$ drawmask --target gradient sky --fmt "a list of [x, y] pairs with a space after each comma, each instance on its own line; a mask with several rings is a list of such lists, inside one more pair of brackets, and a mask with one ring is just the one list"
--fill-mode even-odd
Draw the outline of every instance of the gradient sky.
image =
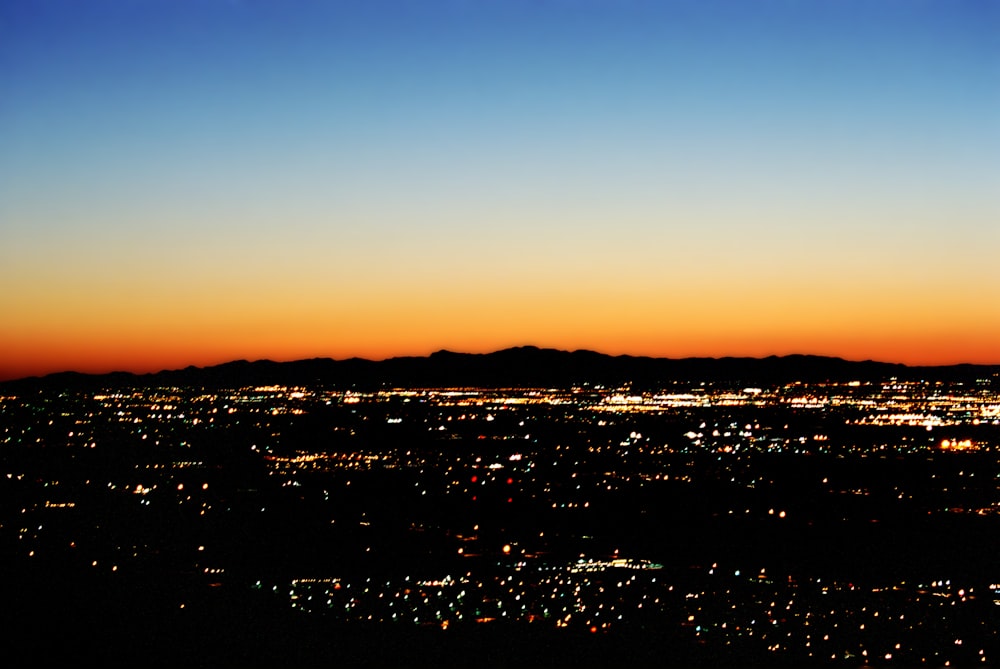
[[343, 2], [256, 0], [10, 0], [0, 4], [0, 379], [57, 371], [149, 371], [237, 359], [420, 355], [442, 348], [477, 353], [519, 344], [673, 357], [809, 353], [921, 364], [1000, 361], [1000, 5], [989, 0], [812, 1], [436, 0]]

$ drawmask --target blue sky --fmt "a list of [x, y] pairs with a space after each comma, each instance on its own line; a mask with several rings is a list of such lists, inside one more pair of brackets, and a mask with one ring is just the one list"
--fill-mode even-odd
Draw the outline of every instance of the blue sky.
[[[181, 304], [158, 286], [179, 273], [221, 292], [261, 290], [246, 265], [265, 264], [300, 295], [302, 314], [341, 304], [341, 297], [315, 286], [348, 285], [388, 312], [398, 307], [389, 296], [400, 281], [423, 281], [429, 288], [408, 297], [462, 315], [461, 286], [507, 285], [506, 300], [533, 299], [539, 280], [552, 287], [551, 301], [580, 284], [616, 295], [641, 283], [644, 297], [664, 311], [698, 300], [729, 300], [690, 284], [680, 300], [675, 287], [706, 266], [712, 286], [760, 276], [762, 301], [783, 289], [775, 268], [813, 274], [814, 289], [786, 301], [789, 310], [813, 298], [847, 310], [843, 282], [883, 293], [913, 285], [937, 303], [959, 292], [970, 303], [949, 316], [999, 329], [998, 317], [976, 315], [971, 305], [996, 299], [1000, 171], [1000, 3], [984, 1], [841, 1], [643, 2], [637, 1], [429, 2], [101, 1], [7, 1], [0, 10], [0, 242], [0, 292], [32, 294], [4, 304], [23, 324], [5, 335], [24, 344], [57, 321], [35, 312], [63, 310], [69, 293], [108, 320], [129, 309], [131, 298], [108, 296], [107, 286], [138, 271], [167, 314]], [[608, 333], [608, 348], [665, 353], [695, 350], [648, 343], [672, 334], [661, 321], [648, 321], [642, 343]], [[482, 346], [533, 339], [528, 324]], [[388, 349], [409, 353], [435, 348], [430, 330], [422, 340]], [[960, 275], [927, 277], [943, 260], [963, 266]], [[383, 287], [351, 283], [360, 272], [385, 281]], [[550, 334], [551, 342], [573, 346], [569, 331]], [[873, 353], [891, 350], [887, 333]], [[362, 347], [345, 339], [336, 351]], [[591, 286], [595, 270], [610, 278]]]

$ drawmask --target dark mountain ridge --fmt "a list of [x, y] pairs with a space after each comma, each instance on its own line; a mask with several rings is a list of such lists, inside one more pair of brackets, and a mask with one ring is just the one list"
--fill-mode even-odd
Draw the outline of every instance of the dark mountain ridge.
[[1000, 365], [913, 366], [873, 361], [849, 361], [841, 358], [807, 355], [705, 358], [661, 358], [625, 355], [614, 356], [587, 350], [569, 351], [523, 346], [481, 354], [441, 350], [424, 357], [397, 357], [384, 360], [315, 358], [287, 362], [239, 360], [202, 368], [192, 367], [146, 374], [122, 372], [95, 374], [64, 372], [0, 383], [0, 388], [17, 391], [41, 389], [125, 388], [159, 386], [230, 388], [272, 384], [367, 389], [386, 387], [537, 387], [553, 388], [589, 385], [615, 386], [628, 383], [637, 388], [657, 388], [677, 382], [726, 382], [749, 385], [794, 382], [826, 382], [902, 380], [974, 381], [987, 378], [994, 384], [1000, 383]]

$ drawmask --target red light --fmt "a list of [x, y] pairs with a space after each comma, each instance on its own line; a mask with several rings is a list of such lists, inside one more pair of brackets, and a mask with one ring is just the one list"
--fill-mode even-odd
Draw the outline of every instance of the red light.
[[471, 482], [474, 483], [475, 483], [478, 481], [478, 477], [475, 475], [474, 474], [471, 478]]
[[591, 626], [590, 631], [592, 633], [597, 633], [598, 629], [596, 626]]
[[508, 498], [507, 502], [510, 503], [512, 503], [512, 498]]
[[507, 480], [507, 484], [509, 485], [513, 483], [513, 478], [508, 478]]

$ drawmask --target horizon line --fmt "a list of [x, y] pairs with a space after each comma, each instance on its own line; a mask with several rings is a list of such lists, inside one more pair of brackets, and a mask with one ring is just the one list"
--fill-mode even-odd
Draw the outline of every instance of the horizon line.
[[68, 369], [17, 377], [0, 377], [0, 383], [8, 383], [35, 380], [43, 380], [52, 376], [75, 375], [87, 377], [118, 376], [122, 375], [140, 377], [190, 370], [207, 370], [228, 365], [244, 363], [249, 364], [271, 363], [280, 365], [314, 361], [328, 361], [335, 362], [358, 361], [377, 363], [406, 359], [428, 359], [435, 355], [446, 354], [474, 356], [487, 356], [511, 351], [526, 350], [570, 354], [584, 353], [611, 358], [625, 358], [667, 361], [685, 361], [762, 360], [796, 358], [812, 358], [856, 364], [871, 364], [888, 365], [908, 369], [942, 369], [958, 367], [1000, 367], [1000, 362], [992, 363], [961, 362], [938, 364], [913, 364], [869, 358], [853, 359], [840, 356], [809, 353], [792, 353], [757, 356], [748, 355], [694, 356], [671, 357], [630, 353], [608, 353], [588, 348], [566, 349], [527, 344], [509, 346], [483, 352], [463, 351], [441, 348], [425, 354], [396, 355], [379, 358], [375, 357], [349, 356], [345, 357], [317, 356], [285, 359], [263, 358], [236, 358], [201, 365], [191, 364], [174, 367], [166, 367], [152, 371], [134, 371], [126, 369], [92, 372]]

